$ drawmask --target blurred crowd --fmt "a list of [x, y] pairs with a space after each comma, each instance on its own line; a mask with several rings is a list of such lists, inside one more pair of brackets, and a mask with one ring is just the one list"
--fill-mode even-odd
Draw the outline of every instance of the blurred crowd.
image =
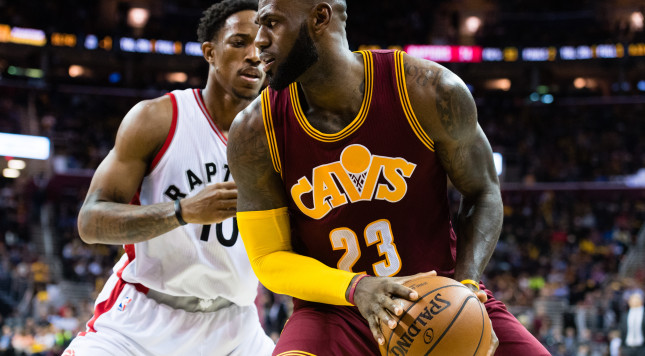
[[[643, 7], [631, 6], [629, 0], [618, 3], [583, 0], [560, 1], [556, 0], [532, 1], [495, 0], [483, 2], [472, 1], [467, 8], [462, 2], [446, 0], [425, 1], [421, 0], [407, 1], [405, 5], [389, 1], [353, 0], [348, 2], [348, 39], [353, 48], [366, 44], [377, 44], [383, 46], [417, 43], [452, 44], [476, 44], [486, 46], [524, 45], [528, 46], [569, 44], [573, 45], [621, 41], [642, 41], [645, 35], [642, 30], [631, 24], [628, 16], [619, 16], [615, 13], [623, 8], [644, 11]], [[212, 1], [197, 0], [185, 1], [147, 1], [146, 6], [150, 11], [150, 16], [145, 28], [140, 31], [128, 26], [128, 10], [136, 5], [129, 2], [108, 0], [85, 2], [71, 0], [57, 1], [17, 1], [5, 0], [0, 2], [0, 22], [14, 26], [38, 28], [50, 33], [55, 32], [117, 36], [136, 36], [188, 41], [195, 41], [195, 28], [185, 24], [197, 24], [202, 11], [210, 5]], [[483, 19], [473, 35], [463, 36], [463, 25], [466, 17], [476, 15]]]
[[[507, 167], [507, 181], [542, 182], [582, 182], [624, 180], [625, 176], [637, 173], [639, 169], [645, 167], [645, 123], [642, 119], [645, 115], [645, 104], [605, 105], [561, 105], [557, 102], [553, 105], [526, 103], [530, 99], [504, 92], [492, 92], [484, 95], [478, 102], [479, 120], [495, 151], [503, 154]], [[559, 98], [563, 98], [567, 94], [560, 94]]]
[[[499, 300], [504, 301], [525, 325], [555, 355], [609, 355], [609, 346], [612, 340], [620, 337], [619, 323], [626, 310], [626, 300], [632, 292], [642, 293], [645, 281], [642, 252], [645, 247], [645, 233], [638, 234], [645, 220], [645, 195], [628, 192], [588, 192], [539, 191], [535, 192], [504, 192], [505, 222], [497, 248], [485, 274], [485, 282]], [[637, 261], [633, 261], [633, 256], [639, 256]]]

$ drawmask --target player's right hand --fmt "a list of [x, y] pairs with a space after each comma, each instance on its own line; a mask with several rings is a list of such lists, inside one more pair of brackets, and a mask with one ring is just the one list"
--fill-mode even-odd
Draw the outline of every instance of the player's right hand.
[[396, 326], [396, 322], [392, 316], [399, 316], [404, 312], [403, 305], [395, 299], [403, 299], [414, 301], [418, 299], [418, 293], [412, 289], [402, 285], [407, 280], [423, 276], [437, 276], [435, 271], [420, 273], [412, 276], [400, 277], [369, 277], [361, 279], [355, 287], [354, 298], [354, 302], [362, 315], [368, 322], [369, 326], [376, 341], [381, 345], [386, 342], [380, 328], [380, 324], [381, 320], [393, 330]]
[[208, 186], [192, 197], [181, 199], [180, 202], [182, 210], [182, 216], [184, 220], [189, 223], [202, 224], [214, 224], [235, 216], [237, 204], [237, 187], [235, 182], [230, 181], [228, 182], [216, 183]]

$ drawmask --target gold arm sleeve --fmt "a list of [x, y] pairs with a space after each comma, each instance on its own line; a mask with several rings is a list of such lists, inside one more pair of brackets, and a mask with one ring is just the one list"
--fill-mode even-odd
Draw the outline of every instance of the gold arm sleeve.
[[261, 283], [270, 290], [276, 293], [289, 295], [301, 299], [315, 302], [338, 305], [350, 305], [345, 296], [346, 291], [352, 279], [356, 274], [327, 266], [312, 258], [294, 253], [291, 248], [289, 219], [286, 207], [277, 209], [260, 211], [238, 212], [237, 217], [238, 227], [253, 269]]

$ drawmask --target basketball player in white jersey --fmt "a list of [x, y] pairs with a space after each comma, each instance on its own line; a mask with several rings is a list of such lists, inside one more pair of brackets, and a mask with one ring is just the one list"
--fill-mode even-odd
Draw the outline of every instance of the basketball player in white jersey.
[[235, 116], [257, 96], [265, 78], [253, 42], [259, 27], [254, 23], [258, 0], [225, 0], [210, 7], [201, 19], [198, 32], [204, 56], [210, 66], [206, 89], [178, 90], [159, 98], [140, 102], [126, 115], [119, 129], [114, 147], [97, 169], [78, 219], [80, 237], [87, 243], [124, 244], [125, 252], [95, 303], [95, 314], [63, 354], [68, 356], [151, 355], [270, 355], [274, 345], [262, 329], [254, 303], [258, 282], [250, 266], [235, 220], [237, 191], [228, 169], [226, 158], [227, 132]]

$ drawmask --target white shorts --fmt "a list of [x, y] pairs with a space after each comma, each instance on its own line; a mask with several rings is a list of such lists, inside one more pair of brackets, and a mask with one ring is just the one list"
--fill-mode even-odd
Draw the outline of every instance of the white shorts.
[[238, 306], [234, 304], [214, 312], [188, 312], [158, 303], [137, 290], [134, 285], [124, 282], [113, 274], [95, 302], [95, 316], [87, 323], [87, 331], [76, 336], [63, 354], [67, 356], [122, 356], [126, 355], [139, 356], [166, 356], [271, 355], [275, 345], [262, 329], [255, 306]]

